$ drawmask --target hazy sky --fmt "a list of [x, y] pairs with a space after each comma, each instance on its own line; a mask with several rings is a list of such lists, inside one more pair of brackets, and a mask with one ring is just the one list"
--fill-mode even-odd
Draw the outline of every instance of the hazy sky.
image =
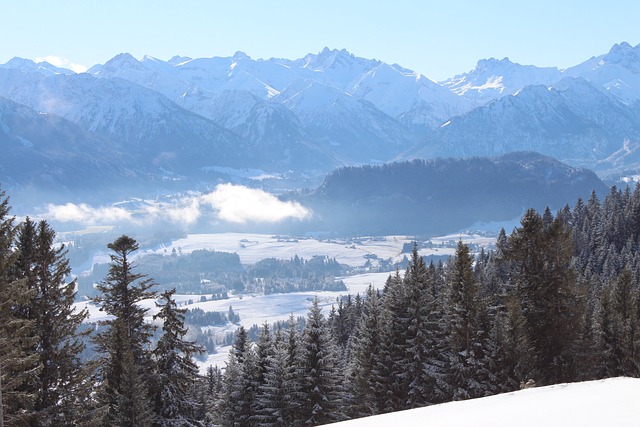
[[567, 67], [608, 51], [613, 44], [625, 41], [635, 46], [640, 42], [640, 1], [634, 0], [486, 0], [433, 1], [407, 0], [378, 1], [374, 0], [282, 0], [180, 0], [81, 0], [3, 0], [0, 4], [0, 64], [16, 56], [33, 59], [54, 56], [60, 61], [85, 67], [104, 62], [121, 52], [128, 52], [140, 60], [145, 54], [166, 60], [175, 55], [198, 57], [229, 56], [241, 50], [253, 58], [283, 57], [292, 59], [319, 52], [324, 47], [346, 49], [355, 55], [399, 64], [437, 81], [471, 70], [479, 59], [508, 57], [515, 63]]

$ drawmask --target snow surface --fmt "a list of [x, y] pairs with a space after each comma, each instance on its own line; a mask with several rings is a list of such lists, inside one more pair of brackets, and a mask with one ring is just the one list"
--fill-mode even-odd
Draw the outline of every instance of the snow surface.
[[542, 426], [546, 427], [563, 426], [597, 427], [608, 426], [624, 427], [640, 425], [640, 378], [614, 378], [613, 379], [557, 385], [530, 389], [478, 399], [455, 402], [332, 424], [338, 427], [418, 426], [457, 427], [480, 426], [504, 427], [509, 426]]
[[[148, 251], [141, 251], [140, 255], [147, 253], [170, 253], [174, 249], [180, 253], [188, 253], [198, 249], [205, 249], [238, 254], [242, 264], [253, 264], [267, 258], [290, 259], [296, 255], [305, 259], [310, 259], [315, 256], [326, 256], [354, 268], [363, 266], [369, 257], [374, 255], [381, 259], [390, 259], [394, 262], [401, 262], [405, 255], [402, 251], [404, 244], [412, 242], [416, 239], [406, 236], [365, 237], [354, 239], [319, 239], [307, 237], [293, 237], [246, 233], [219, 233], [215, 234], [190, 234], [185, 238], [179, 239]], [[453, 255], [458, 240], [487, 248], [495, 242], [495, 238], [476, 234], [458, 233], [444, 236], [431, 238], [432, 248], [421, 248], [419, 252], [421, 256], [439, 255]]]
[[[252, 264], [266, 258], [291, 259], [296, 255], [309, 260], [314, 256], [327, 256], [361, 271], [367, 261], [374, 265], [376, 261], [372, 256], [400, 263], [407, 254], [402, 252], [405, 243], [411, 243], [414, 239], [404, 236], [365, 237], [350, 239], [321, 239], [246, 233], [220, 233], [216, 234], [191, 234], [184, 238], [135, 253], [133, 259], [145, 254], [171, 254], [174, 248], [178, 254], [185, 254], [201, 249], [237, 253], [244, 264]], [[361, 274], [337, 277], [345, 283], [348, 291], [305, 292], [265, 295], [230, 295], [230, 299], [200, 302], [202, 296], [210, 299], [211, 295], [174, 295], [175, 300], [183, 308], [199, 308], [206, 312], [221, 312], [226, 314], [231, 306], [240, 317], [240, 325], [247, 327], [288, 320], [290, 315], [306, 317], [314, 299], [317, 298], [324, 315], [328, 316], [331, 307], [341, 296], [364, 294], [369, 286], [382, 290], [387, 279], [394, 272], [365, 272]], [[485, 248], [494, 244], [496, 238], [473, 234], [457, 233], [430, 239], [430, 247], [421, 248], [419, 252], [422, 256], [436, 255], [453, 256], [458, 240]], [[229, 347], [219, 346], [216, 353], [197, 362], [203, 373], [210, 364], [224, 367], [228, 357]], [[96, 322], [108, 318], [95, 304], [85, 301], [75, 305], [78, 310], [85, 308], [89, 311], [89, 322]], [[237, 329], [238, 325], [228, 324], [222, 327], [210, 327], [220, 339]], [[140, 305], [149, 309], [147, 319], [150, 323], [157, 310], [154, 300], [144, 300]], [[93, 263], [109, 263], [108, 252], [100, 252], [93, 256]]]

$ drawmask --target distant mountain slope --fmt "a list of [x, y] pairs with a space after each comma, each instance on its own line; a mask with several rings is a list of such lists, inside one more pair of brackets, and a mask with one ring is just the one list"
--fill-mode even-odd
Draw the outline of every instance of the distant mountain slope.
[[133, 181], [146, 179], [145, 174], [149, 173], [121, 152], [118, 146], [109, 139], [91, 133], [71, 122], [55, 115], [36, 112], [26, 107], [0, 97], [0, 147], [2, 154], [0, 164], [0, 185], [23, 203], [28, 197], [26, 193], [35, 194], [45, 194], [65, 200], [77, 200], [76, 197], [90, 196], [96, 189], [110, 186], [113, 191], [126, 185], [132, 185]]
[[573, 164], [592, 167], [618, 150], [628, 141], [637, 141], [640, 134], [640, 108], [623, 104], [582, 79], [564, 79], [556, 85], [561, 89], [555, 89], [544, 86], [528, 86], [515, 95], [504, 97], [459, 117], [454, 117], [431, 134], [409, 157], [420, 158], [430, 158], [438, 156], [492, 156], [520, 150], [536, 151]]
[[580, 77], [602, 88], [608, 93], [620, 100], [629, 104], [640, 100], [640, 44], [634, 47], [625, 42], [614, 45], [608, 53], [594, 57], [563, 72], [564, 75], [571, 77]]
[[554, 67], [541, 68], [531, 65], [522, 65], [511, 62], [507, 57], [500, 60], [492, 58], [478, 61], [476, 67], [467, 73], [455, 76], [440, 83], [456, 94], [468, 100], [475, 106], [484, 105], [496, 99], [513, 94], [527, 86], [534, 85], [551, 85], [562, 78], [562, 72]]
[[567, 204], [573, 205], [579, 197], [588, 197], [593, 190], [604, 192], [606, 188], [593, 172], [568, 166], [548, 157], [533, 153], [513, 153], [499, 157], [485, 158], [441, 159], [395, 163], [380, 166], [349, 167], [340, 169], [329, 175], [321, 186], [303, 197], [301, 203], [313, 209], [320, 230], [348, 230], [364, 234], [420, 234], [452, 232], [471, 226], [475, 222], [505, 221], [518, 217], [531, 207], [541, 210], [548, 206], [556, 210]]

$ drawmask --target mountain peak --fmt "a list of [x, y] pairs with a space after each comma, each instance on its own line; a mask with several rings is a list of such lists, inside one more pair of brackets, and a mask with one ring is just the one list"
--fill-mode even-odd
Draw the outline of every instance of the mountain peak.
[[173, 65], [178, 65], [192, 60], [192, 58], [183, 56], [175, 55], [168, 61], [167, 60], [168, 64]]
[[237, 51], [233, 56], [233, 59], [237, 61], [238, 60], [244, 59], [249, 60], [251, 59], [250, 56], [245, 53], [241, 51]]
[[131, 54], [127, 53], [120, 53], [104, 64], [104, 65], [101, 71], [109, 71], [113, 72], [120, 71], [126, 69], [143, 69], [141, 62], [134, 58]]
[[339, 49], [330, 49], [326, 46], [322, 51], [317, 54], [309, 54], [304, 58], [305, 62], [305, 68], [324, 70], [331, 68], [339, 64], [344, 66], [352, 63], [358, 59], [356, 57], [345, 49], [337, 50]]
[[607, 54], [603, 56], [600, 66], [606, 63], [621, 65], [635, 73], [640, 73], [640, 44], [635, 47], [633, 47], [625, 41], [619, 44], [615, 44]]
[[0, 68], [15, 69], [27, 73], [36, 72], [46, 76], [61, 74], [69, 75], [76, 74], [72, 71], [64, 68], [57, 67], [45, 61], [42, 61], [37, 63], [32, 60], [18, 57], [14, 57], [5, 64], [0, 66]]

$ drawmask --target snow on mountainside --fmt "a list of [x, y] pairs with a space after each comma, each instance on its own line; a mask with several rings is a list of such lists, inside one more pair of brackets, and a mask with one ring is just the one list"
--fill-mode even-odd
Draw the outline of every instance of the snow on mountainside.
[[448, 403], [332, 424], [336, 427], [384, 427], [394, 425], [406, 427], [421, 426], [456, 427], [481, 426], [504, 427], [516, 425], [520, 427], [537, 426], [553, 427], [558, 426], [600, 427], [605, 426], [628, 427], [637, 426], [640, 418], [640, 406], [637, 402], [640, 391], [640, 379], [623, 377], [603, 380], [556, 385], [529, 389], [483, 398]]
[[506, 59], [481, 60], [473, 70], [438, 84], [417, 73], [397, 65], [358, 57], [344, 50], [329, 49], [297, 59], [253, 59], [239, 51], [234, 56], [192, 59], [178, 56], [166, 61], [147, 56], [139, 60], [125, 52], [81, 75], [43, 62], [15, 58], [0, 67], [0, 95], [35, 111], [58, 115], [97, 138], [110, 140], [123, 154], [139, 164], [140, 174], [163, 180], [200, 182], [213, 177], [211, 170], [253, 168], [281, 176], [290, 172], [316, 180], [337, 166], [439, 156], [492, 155], [519, 150], [533, 150], [558, 157], [574, 165], [586, 166], [617, 174], [640, 174], [637, 146], [640, 142], [639, 104], [640, 96], [640, 47], [621, 43], [606, 53], [564, 71], [516, 64]]
[[493, 100], [513, 94], [525, 87], [531, 85], [550, 85], [561, 79], [561, 71], [554, 67], [542, 68], [529, 65], [525, 66], [512, 62], [507, 58], [500, 60], [492, 58], [479, 60], [474, 70], [451, 78], [440, 83], [456, 94], [468, 100], [475, 106], [483, 105]]
[[424, 130], [436, 128], [450, 117], [461, 114], [469, 110], [471, 105], [465, 98], [456, 96], [445, 88], [417, 73], [402, 68], [397, 65], [390, 65], [381, 63], [366, 73], [347, 91], [355, 97], [368, 101], [390, 116], [397, 118], [408, 126], [416, 126]]
[[355, 164], [388, 161], [414, 144], [416, 139], [413, 134], [405, 129], [402, 124], [379, 110], [370, 103], [358, 99], [334, 87], [311, 81], [304, 81], [290, 87], [279, 95], [275, 100], [286, 106], [299, 118], [307, 133], [315, 136], [317, 142], [326, 149], [333, 151], [344, 164]]
[[[39, 192], [59, 195], [66, 201], [79, 194], [78, 186], [98, 187], [102, 182], [110, 182], [113, 188], [122, 184], [123, 176], [134, 177], [141, 172], [137, 166], [121, 153], [116, 144], [107, 139], [89, 132], [77, 125], [56, 115], [40, 113], [4, 98], [0, 97], [0, 145], [3, 154], [0, 164], [0, 182], [3, 188], [13, 193], [19, 187], [28, 187]], [[20, 190], [19, 195], [24, 198], [25, 192]]]
[[640, 109], [631, 108], [608, 96], [596, 87], [581, 79], [564, 79], [558, 85], [561, 89], [555, 89], [544, 86], [529, 86], [512, 96], [507, 96], [470, 112], [463, 116], [453, 118], [433, 133], [415, 152], [407, 155], [413, 158], [428, 158], [436, 156], [486, 156], [497, 155], [516, 150], [536, 151], [576, 165], [588, 165], [592, 167], [599, 161], [622, 147], [626, 140], [637, 141], [640, 136]]
[[0, 68], [15, 69], [25, 72], [36, 72], [46, 76], [56, 75], [58, 74], [69, 75], [76, 74], [72, 71], [64, 68], [57, 67], [45, 61], [36, 63], [32, 60], [15, 57], [5, 64], [0, 64]]
[[[102, 66], [92, 68], [89, 72], [100, 78], [119, 77], [158, 91], [175, 100], [186, 93], [198, 92], [202, 103], [209, 103], [215, 95], [227, 90], [240, 90], [249, 92], [265, 101], [285, 90], [291, 91], [298, 81], [312, 81], [368, 101], [385, 113], [396, 119], [405, 118], [408, 124], [431, 128], [435, 127], [451, 116], [468, 110], [469, 103], [421, 75], [396, 65], [390, 66], [379, 61], [356, 57], [345, 50], [330, 50], [326, 47], [322, 52], [294, 60], [281, 59], [255, 60], [240, 52], [229, 58], [206, 58], [170, 63], [147, 57], [138, 62], [128, 54], [119, 55]], [[190, 103], [193, 112], [203, 108]]]
[[615, 97], [626, 103], [631, 103], [640, 100], [640, 45], [633, 47], [628, 44], [628, 43], [615, 44], [608, 53], [590, 59], [565, 71], [565, 75], [573, 77], [579, 76], [601, 87]]

